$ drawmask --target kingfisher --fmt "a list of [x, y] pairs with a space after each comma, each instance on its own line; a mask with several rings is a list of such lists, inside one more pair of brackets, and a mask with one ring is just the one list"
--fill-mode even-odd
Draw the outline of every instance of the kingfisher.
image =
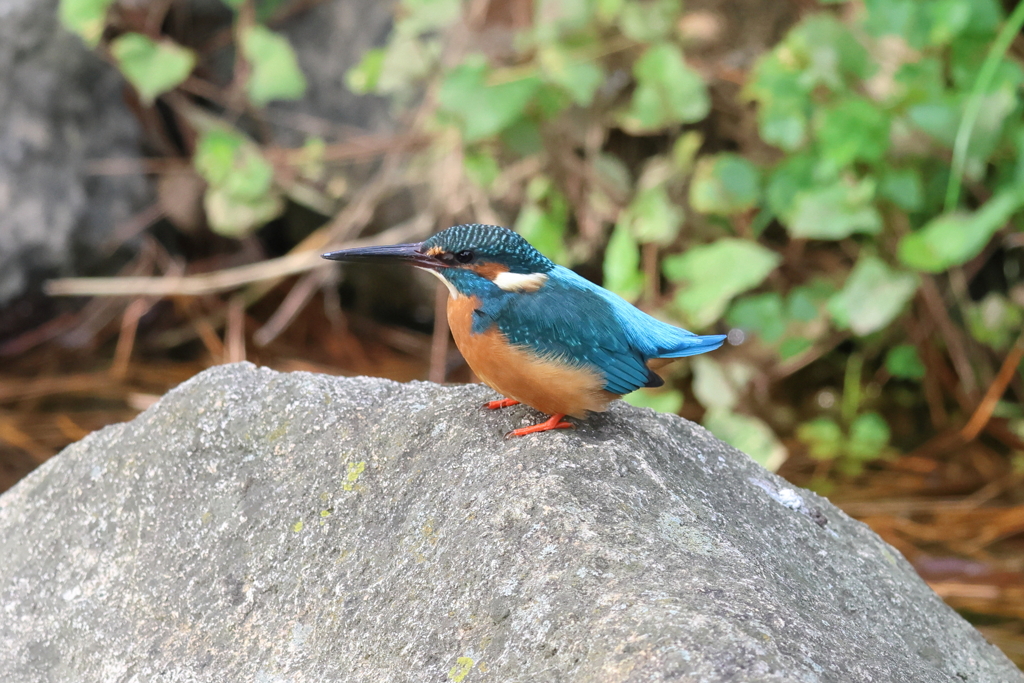
[[726, 335], [701, 336], [653, 318], [620, 297], [545, 257], [517, 232], [496, 225], [466, 224], [450, 227], [419, 243], [354, 248], [321, 254], [324, 259], [348, 262], [403, 261], [437, 276], [450, 292], [446, 313], [453, 339], [470, 367], [483, 382], [506, 398], [488, 402], [483, 407], [494, 410], [523, 403], [550, 417], [546, 421], [509, 432], [506, 438], [557, 429], [574, 428], [564, 417], [585, 418], [589, 412], [603, 412], [611, 401], [642, 387], [658, 387], [665, 383], [655, 371], [676, 359], [712, 351], [723, 345]]

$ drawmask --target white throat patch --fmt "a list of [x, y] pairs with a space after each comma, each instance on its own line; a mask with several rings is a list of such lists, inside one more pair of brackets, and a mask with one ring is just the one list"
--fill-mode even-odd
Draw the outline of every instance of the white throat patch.
[[548, 279], [548, 275], [544, 273], [524, 273], [501, 272], [493, 280], [494, 284], [505, 291], [514, 292], [534, 292], [538, 290], [545, 284]]
[[439, 271], [428, 268], [419, 268], [437, 277], [448, 289], [452, 299], [456, 299], [460, 297], [460, 293], [458, 291]]

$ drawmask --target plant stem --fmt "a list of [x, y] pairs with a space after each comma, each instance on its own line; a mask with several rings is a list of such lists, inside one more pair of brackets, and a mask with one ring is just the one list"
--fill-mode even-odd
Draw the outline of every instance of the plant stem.
[[991, 85], [999, 65], [1013, 40], [1024, 25], [1024, 3], [1019, 3], [1003, 26], [992, 45], [979, 71], [967, 103], [955, 137], [952, 161], [945, 199], [944, 212], [949, 213], [956, 209], [959, 199], [970, 140], [984, 101], [984, 95]]

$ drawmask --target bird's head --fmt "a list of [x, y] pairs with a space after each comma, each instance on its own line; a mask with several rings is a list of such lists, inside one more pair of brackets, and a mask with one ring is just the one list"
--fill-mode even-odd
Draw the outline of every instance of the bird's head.
[[495, 286], [505, 291], [532, 292], [543, 286], [554, 264], [518, 234], [504, 227], [476, 224], [465, 224], [449, 228], [420, 243], [367, 247], [330, 252], [322, 255], [326, 259], [341, 261], [404, 261], [437, 275], [448, 287], [453, 296], [479, 294], [489, 287]]

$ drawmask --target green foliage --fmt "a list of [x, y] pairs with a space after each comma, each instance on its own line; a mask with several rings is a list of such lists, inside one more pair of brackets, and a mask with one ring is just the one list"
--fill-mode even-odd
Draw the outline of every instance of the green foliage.
[[891, 436], [889, 427], [881, 416], [873, 412], [866, 412], [857, 416], [845, 432], [837, 422], [829, 418], [818, 418], [801, 425], [797, 431], [797, 438], [807, 446], [809, 454], [815, 459], [837, 461], [841, 470], [848, 474], [858, 474], [863, 468], [864, 463], [885, 456]]
[[549, 178], [539, 175], [531, 180], [527, 189], [527, 202], [520, 212], [515, 224], [515, 230], [524, 236], [543, 254], [557, 263], [568, 263], [568, 258], [564, 238], [567, 224], [569, 207], [565, 198]]
[[252, 71], [246, 84], [246, 91], [250, 101], [259, 108], [274, 100], [289, 100], [301, 98], [306, 89], [306, 81], [300, 69], [294, 52], [287, 39], [259, 24], [244, 27], [240, 35], [241, 48], [242, 54], [249, 63]]
[[636, 240], [645, 243], [669, 244], [676, 238], [684, 220], [684, 213], [681, 207], [671, 199], [666, 188], [662, 183], [648, 188], [640, 189], [631, 202], [620, 215], [619, 224], [625, 227]]
[[[192, 163], [208, 184], [203, 203], [210, 228], [225, 236], [242, 237], [280, 214], [284, 208], [283, 191], [274, 184], [274, 168], [264, 159], [260, 147], [234, 128], [236, 115], [232, 114], [232, 124], [218, 119], [187, 96], [164, 99], [173, 112], [176, 125], [183, 126], [182, 137], [189, 141], [198, 137]], [[118, 68], [139, 94], [141, 102], [150, 107], [158, 97], [179, 87], [188, 79], [201, 56], [165, 36], [154, 36], [148, 13], [117, 12], [115, 24], [107, 26], [107, 13], [114, 0], [60, 0], [58, 12], [61, 23], [92, 47], [107, 48]], [[256, 15], [235, 16], [236, 49], [239, 53], [233, 83], [224, 85], [226, 100], [235, 101], [234, 84], [244, 85], [244, 93], [254, 109], [264, 108], [272, 100], [301, 98], [307, 85], [288, 40], [260, 23], [275, 14], [287, 0], [254, 0], [250, 5]], [[313, 160], [314, 145], [290, 156], [289, 197], [318, 211], [332, 210], [331, 201], [319, 190], [295, 180], [309, 180], [323, 172], [322, 152]], [[366, 88], [376, 85], [384, 59], [373, 62], [374, 52], [368, 59], [371, 67], [361, 77]], [[453, 18], [458, 9], [458, 0], [449, 0], [442, 21]], [[223, 0], [232, 10], [242, 11], [245, 0]], [[442, 3], [426, 2], [428, 14]], [[102, 46], [104, 34], [119, 34]], [[358, 85], [359, 77], [351, 78]]]
[[787, 452], [769, 425], [758, 418], [752, 416], [720, 409], [711, 409], [706, 415], [703, 423], [706, 428], [722, 440], [750, 456], [755, 462], [772, 471], [776, 470], [786, 460]]
[[639, 245], [627, 226], [621, 222], [613, 230], [607, 246], [603, 264], [604, 286], [628, 300], [635, 301], [643, 290], [644, 279], [640, 269], [640, 250]]
[[923, 378], [926, 370], [920, 359], [916, 348], [909, 344], [901, 344], [890, 349], [885, 358], [885, 369], [895, 377], [903, 379], [919, 380]]
[[154, 41], [148, 37], [138, 33], [125, 33], [111, 42], [110, 50], [123, 74], [136, 89], [144, 103], [151, 104], [157, 96], [172, 89], [184, 81], [192, 71], [196, 60], [193, 52], [170, 41]]
[[759, 418], [737, 411], [741, 396], [754, 376], [755, 368], [743, 363], [721, 363], [709, 356], [700, 356], [693, 359], [694, 378], [693, 387], [694, 393], [703, 405], [708, 408], [703, 421], [704, 426], [724, 441], [749, 455], [757, 462], [768, 469], [775, 471], [787, 457], [787, 451], [769, 425]]
[[936, 273], [964, 263], [978, 255], [995, 234], [1024, 204], [1024, 185], [1006, 188], [995, 195], [977, 211], [941, 215], [931, 220], [919, 230], [904, 237], [899, 244], [899, 258], [907, 265], [920, 271]]
[[60, 0], [58, 9], [59, 19], [66, 29], [80, 36], [87, 45], [94, 48], [99, 42], [106, 27], [106, 12], [114, 0]]
[[916, 291], [919, 279], [913, 274], [893, 270], [878, 258], [867, 255], [861, 257], [850, 274], [842, 290], [829, 301], [828, 310], [839, 327], [852, 329], [855, 334], [864, 336], [882, 329], [894, 320]]
[[233, 237], [242, 236], [277, 216], [283, 208], [282, 196], [274, 187], [274, 170], [263, 157], [255, 144], [236, 131], [215, 127], [200, 137], [193, 160], [196, 169], [208, 184], [204, 202], [210, 227], [220, 234]]
[[839, 180], [823, 186], [812, 185], [804, 189], [797, 190], [793, 197], [791, 210], [782, 214], [791, 236], [801, 238], [839, 240], [857, 233], [875, 235], [882, 231], [882, 218], [874, 204], [875, 184], [873, 180], [866, 178], [858, 182]]
[[741, 293], [759, 285], [780, 262], [780, 257], [770, 250], [751, 241], [726, 238], [711, 244], [694, 247], [683, 254], [668, 256], [663, 261], [663, 268], [667, 279], [682, 284], [675, 298], [676, 304], [693, 326], [703, 328], [719, 318], [732, 298]]
[[494, 135], [504, 130], [524, 115], [525, 110], [541, 84], [539, 77], [529, 76], [516, 80], [494, 83], [489, 80], [490, 70], [482, 55], [469, 59], [451, 71], [442, 82], [439, 94], [440, 109], [459, 123], [468, 144]]
[[677, 414], [682, 407], [684, 402], [683, 394], [677, 390], [665, 390], [641, 389], [623, 397], [626, 402], [634, 406], [650, 408], [658, 412]]
[[652, 132], [676, 123], [690, 123], [704, 119], [710, 108], [710, 102], [704, 82], [698, 74], [687, 65], [678, 46], [667, 42], [652, 45], [635, 64], [633, 70], [637, 85], [628, 109], [621, 118], [622, 128], [633, 133]]
[[696, 210], [706, 213], [728, 215], [751, 209], [755, 207], [760, 195], [760, 172], [751, 162], [736, 154], [721, 154], [703, 157], [698, 161], [690, 187], [690, 203]]

